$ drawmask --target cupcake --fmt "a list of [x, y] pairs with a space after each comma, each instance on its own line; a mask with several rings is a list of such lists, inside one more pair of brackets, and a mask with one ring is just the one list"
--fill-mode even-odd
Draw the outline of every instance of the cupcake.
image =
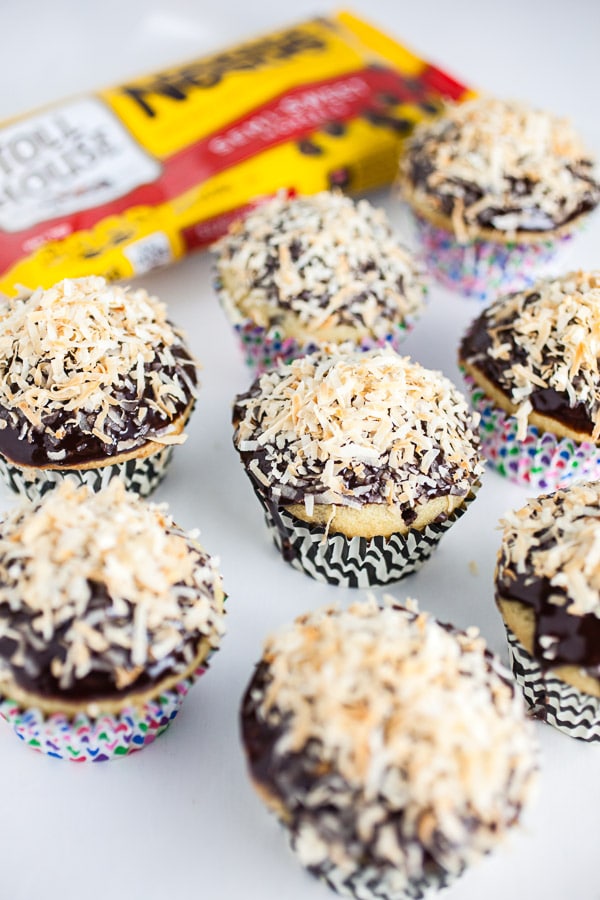
[[508, 514], [502, 522], [504, 528], [496, 573], [496, 601], [506, 628], [513, 672], [527, 700], [541, 718], [567, 734], [588, 741], [600, 741], [600, 530], [600, 482], [583, 482], [553, 493], [529, 500], [522, 509]]
[[331, 607], [304, 615], [269, 639], [242, 702], [241, 728], [250, 774], [259, 794], [287, 829], [291, 844], [303, 865], [337, 891], [365, 900], [401, 900], [422, 897], [425, 889], [444, 886], [501, 843], [519, 820], [536, 783], [537, 755], [532, 726], [525, 716], [524, 705], [507, 672], [487, 650], [476, 628], [461, 633], [423, 613], [396, 606], [381, 609], [373, 602], [353, 604], [346, 612]]
[[315, 353], [259, 375], [248, 392], [237, 397], [234, 408], [234, 442], [266, 517], [267, 525], [285, 560], [318, 580], [349, 586], [384, 584], [415, 571], [429, 555], [445, 531], [463, 514], [479, 485], [482, 469], [476, 433], [476, 417], [471, 417], [464, 398], [447, 379], [386, 348], [362, 353]]
[[373, 208], [365, 199], [356, 203], [339, 193], [324, 192], [308, 197], [288, 197], [280, 195], [259, 206], [244, 219], [235, 222], [225, 237], [216, 244], [216, 282], [221, 304], [238, 335], [247, 364], [259, 372], [281, 361], [287, 361], [318, 349], [327, 343], [343, 344], [364, 350], [387, 345], [397, 348], [423, 307], [424, 290], [420, 272], [408, 251], [395, 239], [384, 211]]
[[34, 500], [69, 474], [97, 490], [116, 476], [141, 495], [148, 495], [163, 477], [174, 445], [184, 441], [183, 430], [195, 402], [196, 367], [180, 333], [168, 322], [165, 306], [142, 289], [132, 290], [107, 283], [101, 276], [62, 281], [53, 287], [11, 300], [0, 300], [0, 473], [12, 489]]
[[223, 628], [223, 591], [216, 565], [197, 542], [194, 534], [182, 532], [161, 507], [146, 504], [115, 479], [98, 494], [68, 478], [34, 504], [24, 502], [0, 519], [0, 713], [27, 745], [52, 756], [77, 760], [106, 760], [139, 750], [163, 732], [174, 718], [194, 679], [205, 671], [210, 653], [218, 647]]
[[459, 357], [475, 409], [479, 412], [483, 453], [500, 472], [517, 482], [543, 490], [564, 486], [577, 478], [600, 478], [600, 375], [597, 367], [600, 354], [600, 272], [574, 272], [555, 280], [541, 281], [528, 290], [499, 299], [474, 321], [461, 343]]
[[401, 162], [399, 189], [416, 215], [417, 228], [428, 268], [441, 283], [468, 296], [489, 300], [500, 294], [524, 289], [541, 275], [548, 274], [559, 248], [570, 238], [590, 211], [600, 203], [600, 183], [593, 161], [569, 121], [525, 105], [482, 96], [459, 105], [450, 105], [443, 117], [417, 125]]

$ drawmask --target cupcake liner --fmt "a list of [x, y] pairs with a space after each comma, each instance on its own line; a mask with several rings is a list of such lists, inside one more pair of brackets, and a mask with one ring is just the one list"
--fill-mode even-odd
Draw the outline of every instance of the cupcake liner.
[[398, 868], [390, 866], [384, 868], [373, 865], [360, 866], [349, 873], [329, 861], [321, 865], [307, 867], [310, 873], [324, 882], [338, 894], [355, 897], [359, 900], [422, 900], [431, 890], [438, 890], [451, 884], [456, 879], [451, 874], [440, 870], [430, 874], [426, 873], [420, 878], [412, 878], [407, 883]]
[[40, 498], [63, 481], [65, 477], [73, 478], [80, 484], [86, 484], [95, 493], [106, 487], [111, 480], [116, 477], [123, 481], [127, 489], [145, 497], [152, 493], [164, 477], [172, 455], [173, 447], [166, 444], [161, 450], [145, 458], [134, 458], [89, 469], [63, 468], [38, 468], [31, 466], [20, 466], [8, 460], [0, 453], [0, 476], [13, 491], [34, 501]]
[[528, 703], [533, 709], [537, 716], [567, 735], [589, 742], [600, 741], [600, 699], [585, 693], [561, 680], [550, 671], [543, 671], [539, 664], [523, 646], [509, 627], [505, 623], [511, 666], [515, 679], [521, 688]]
[[[241, 324], [235, 324], [234, 328], [246, 363], [257, 375], [272, 367], [282, 363], [288, 363], [295, 359], [319, 350], [321, 345], [312, 341], [302, 343], [294, 338], [284, 338], [280, 330], [275, 327], [268, 329], [258, 326], [251, 320], [246, 320]], [[379, 348], [388, 347], [397, 351], [413, 325], [405, 323], [397, 326], [396, 330], [387, 334], [383, 338], [363, 337], [358, 342], [344, 341], [342, 345], [350, 350], [368, 351]]]
[[[225, 299], [226, 293], [217, 278], [215, 285], [221, 304], [234, 329], [245, 361], [248, 367], [257, 375], [281, 363], [286, 364], [298, 358], [320, 350], [323, 344], [316, 341], [301, 341], [292, 337], [284, 337], [281, 330], [276, 325], [268, 328], [257, 325], [250, 317], [239, 321], [233, 321], [230, 309], [232, 304]], [[355, 342], [348, 340], [343, 342], [344, 348], [366, 352], [378, 348], [388, 347], [398, 351], [405, 338], [413, 327], [413, 321], [408, 318], [380, 338], [366, 336]]]
[[[281, 363], [286, 363], [320, 349], [320, 345], [312, 341], [302, 343], [294, 338], [284, 338], [277, 328], [265, 329], [255, 324], [248, 318], [243, 324], [234, 326], [246, 364], [259, 375], [266, 370]], [[382, 338], [362, 337], [359, 342], [344, 341], [344, 348], [366, 352], [381, 347], [389, 347], [393, 350], [398, 350], [412, 327], [412, 324], [404, 323]]]
[[418, 570], [434, 549], [444, 533], [461, 517], [474, 496], [474, 492], [443, 522], [433, 522], [421, 529], [409, 529], [405, 534], [395, 533], [389, 537], [377, 536], [372, 538], [350, 537], [331, 532], [327, 535], [325, 526], [306, 523], [296, 518], [281, 508], [274, 510], [259, 496], [264, 509], [267, 527], [284, 559], [297, 569], [322, 582], [349, 587], [368, 587], [396, 581]]
[[11, 699], [0, 696], [0, 717], [6, 720], [21, 740], [32, 748], [49, 756], [78, 762], [89, 761], [97, 762], [120, 758], [140, 750], [151, 743], [166, 730], [177, 714], [193, 682], [206, 671], [206, 663], [173, 687], [138, 708], [133, 706], [115, 714], [102, 714], [97, 720], [82, 712], [71, 718], [62, 713], [46, 714], [34, 707], [24, 709]]
[[472, 406], [480, 415], [481, 419], [479, 427], [482, 453], [496, 470], [513, 482], [542, 491], [550, 491], [567, 486], [580, 479], [600, 480], [600, 448], [590, 441], [578, 442], [570, 438], [561, 438], [549, 432], [544, 432], [532, 425], [528, 425], [524, 440], [517, 441], [518, 422], [516, 418], [495, 405], [469, 374], [465, 376], [465, 382], [470, 395]]
[[535, 243], [499, 243], [488, 240], [478, 239], [462, 245], [450, 231], [435, 226], [421, 216], [415, 215], [416, 228], [424, 260], [429, 271], [441, 284], [468, 297], [486, 301], [494, 300], [500, 294], [520, 291], [530, 286], [539, 278], [550, 274], [559, 252], [572, 239], [572, 234], [562, 234], [556, 237], [548, 237]]
[[320, 349], [315, 342], [301, 343], [295, 338], [284, 338], [277, 328], [269, 329], [256, 325], [252, 320], [248, 319], [241, 323], [233, 325], [246, 365], [258, 375], [270, 368], [282, 363], [288, 363], [297, 358]]

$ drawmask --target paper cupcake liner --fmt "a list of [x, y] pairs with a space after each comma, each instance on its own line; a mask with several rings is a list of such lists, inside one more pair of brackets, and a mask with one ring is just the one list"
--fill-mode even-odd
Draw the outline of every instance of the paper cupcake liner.
[[106, 487], [111, 480], [116, 477], [123, 481], [127, 489], [144, 497], [152, 493], [164, 477], [172, 455], [173, 447], [165, 445], [160, 451], [144, 458], [135, 458], [89, 469], [61, 468], [36, 468], [32, 466], [20, 466], [8, 460], [0, 453], [0, 476], [13, 491], [34, 501], [40, 498], [63, 481], [65, 477], [75, 479], [78, 484], [86, 484], [95, 493]]
[[570, 438], [561, 438], [549, 432], [540, 431], [536, 426], [528, 425], [524, 440], [517, 440], [518, 423], [516, 418], [493, 404], [493, 402], [469, 375], [465, 375], [465, 382], [470, 395], [472, 407], [479, 413], [481, 418], [479, 427], [482, 453], [496, 470], [513, 482], [542, 491], [550, 491], [567, 486], [578, 480], [600, 480], [600, 448], [590, 441], [578, 442]]
[[281, 508], [274, 511], [259, 497], [265, 511], [266, 524], [279, 551], [292, 566], [319, 581], [349, 587], [367, 587], [386, 584], [400, 579], [418, 570], [437, 545], [443, 535], [464, 513], [474, 496], [473, 493], [443, 522], [433, 522], [421, 529], [410, 529], [404, 534], [396, 533], [389, 537], [377, 536], [372, 538], [356, 537], [349, 538], [339, 533], [326, 533], [325, 527], [304, 522], [294, 517]]
[[89, 761], [98, 762], [119, 758], [140, 750], [151, 743], [167, 729], [177, 714], [193, 682], [206, 671], [206, 663], [189, 676], [141, 707], [130, 707], [115, 715], [104, 714], [95, 720], [84, 713], [78, 713], [73, 719], [61, 713], [48, 715], [36, 708], [22, 708], [14, 700], [0, 696], [0, 717], [4, 718], [22, 741], [30, 747], [49, 756], [78, 762]]
[[[230, 303], [220, 281], [216, 278], [214, 286], [223, 309], [230, 320], [238, 339], [242, 354], [248, 367], [257, 375], [281, 363], [287, 364], [293, 360], [319, 350], [322, 344], [316, 341], [301, 341], [292, 337], [285, 337], [280, 329], [275, 326], [267, 328], [258, 325], [252, 320], [248, 318], [241, 321], [231, 321]], [[413, 320], [409, 317], [380, 338], [366, 336], [355, 342], [349, 340], [342, 342], [345, 348], [366, 352], [374, 349], [387, 347], [398, 351], [405, 338], [413, 326]]]
[[475, 240], [467, 244], [460, 244], [451, 232], [433, 225], [421, 216], [415, 215], [417, 233], [425, 263], [430, 273], [443, 285], [468, 297], [489, 301], [504, 293], [516, 292], [527, 288], [540, 278], [551, 273], [559, 252], [572, 238], [571, 234], [545, 238], [537, 243], [498, 243], [487, 240]]
[[522, 690], [526, 700], [537, 716], [564, 733], [572, 737], [591, 742], [600, 741], [600, 699], [583, 692], [561, 680], [550, 671], [544, 671], [537, 662], [518, 640], [510, 628], [505, 624], [512, 670], [515, 678]]
[[[245, 323], [233, 325], [246, 363], [257, 375], [281, 363], [288, 363], [295, 359], [317, 351], [322, 346], [315, 342], [300, 342], [294, 338], [284, 338], [278, 328], [265, 329], [247, 319]], [[362, 337], [359, 342], [344, 341], [343, 346], [349, 349], [366, 352], [374, 349], [386, 347], [398, 351], [402, 343], [412, 326], [405, 323], [397, 326], [396, 330], [387, 334], [383, 338]]]
[[397, 867], [360, 866], [350, 872], [345, 871], [330, 861], [321, 865], [308, 867], [308, 871], [339, 894], [354, 897], [358, 900], [422, 900], [431, 890], [438, 890], [447, 886], [455, 880], [455, 876], [441, 870], [406, 881]]

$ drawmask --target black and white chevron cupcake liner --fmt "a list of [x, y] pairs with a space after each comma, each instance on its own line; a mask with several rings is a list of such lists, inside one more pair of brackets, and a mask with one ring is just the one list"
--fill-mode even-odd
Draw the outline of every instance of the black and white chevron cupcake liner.
[[587, 741], [600, 741], [600, 699], [585, 693], [556, 677], [551, 671], [545, 672], [539, 664], [523, 646], [509, 627], [505, 625], [512, 669], [515, 679], [520, 686], [528, 703], [539, 717], [567, 735]]
[[448, 518], [441, 522], [434, 522], [419, 530], [410, 528], [406, 534], [396, 533], [389, 537], [377, 536], [372, 538], [354, 537], [350, 538], [338, 533], [326, 533], [326, 528], [297, 519], [282, 508], [273, 511], [258, 494], [265, 511], [266, 523], [276, 545], [285, 559], [295, 568], [322, 582], [349, 587], [367, 587], [386, 584], [400, 579], [416, 571], [430, 555], [443, 535], [464, 513], [475, 494], [471, 494]]
[[361, 866], [348, 873], [330, 862], [321, 865], [309, 867], [309, 871], [340, 895], [351, 896], [360, 900], [421, 900], [432, 890], [439, 890], [454, 881], [455, 877], [441, 870], [430, 874], [425, 874], [420, 878], [406, 881], [397, 867], [388, 866], [382, 868], [374, 866]]
[[157, 452], [145, 458], [134, 458], [88, 469], [64, 468], [39, 468], [16, 465], [0, 454], [0, 476], [13, 491], [34, 501], [40, 498], [59, 484], [67, 477], [89, 486], [93, 492], [98, 492], [116, 477], [123, 481], [127, 489], [144, 497], [152, 493], [164, 477], [172, 455], [173, 446], [166, 445]]

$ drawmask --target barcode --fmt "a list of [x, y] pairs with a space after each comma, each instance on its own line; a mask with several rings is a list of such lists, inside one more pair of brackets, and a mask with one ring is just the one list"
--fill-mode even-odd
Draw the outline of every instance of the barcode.
[[142, 274], [154, 268], [168, 264], [172, 261], [172, 253], [168, 237], [162, 232], [156, 232], [130, 244], [124, 249], [124, 253], [131, 263], [136, 274]]

